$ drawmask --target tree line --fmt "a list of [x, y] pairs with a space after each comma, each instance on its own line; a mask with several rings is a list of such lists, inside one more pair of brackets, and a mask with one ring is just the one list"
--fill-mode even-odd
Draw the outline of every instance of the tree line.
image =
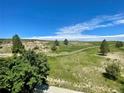
[[[53, 52], [56, 51], [58, 46], [60, 46], [60, 44], [58, 40], [55, 40], [51, 48], [51, 49]], [[63, 42], [63, 44], [67, 46], [69, 43], [68, 39], [65, 39]]]

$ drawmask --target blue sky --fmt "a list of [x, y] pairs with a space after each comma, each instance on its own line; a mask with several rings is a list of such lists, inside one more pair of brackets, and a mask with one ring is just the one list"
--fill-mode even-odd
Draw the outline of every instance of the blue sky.
[[0, 38], [9, 38], [13, 36], [15, 34], [19, 34], [21, 37], [26, 38], [47, 39], [61, 39], [65, 38], [81, 40], [101, 40], [104, 38], [118, 40], [124, 40], [124, 0], [0, 0]]

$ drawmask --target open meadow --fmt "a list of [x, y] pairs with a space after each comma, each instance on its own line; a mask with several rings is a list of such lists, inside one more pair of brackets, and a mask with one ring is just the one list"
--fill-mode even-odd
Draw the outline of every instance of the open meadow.
[[[74, 90], [81, 91], [85, 93], [123, 93], [123, 87], [121, 83], [120, 84], [118, 80], [115, 81], [104, 77], [103, 73], [105, 73], [105, 68], [109, 61], [107, 60], [113, 60], [115, 59], [120, 60], [119, 63], [121, 67], [121, 76], [124, 77], [124, 47], [118, 48], [115, 47], [115, 43], [117, 42], [108, 42], [110, 50], [110, 52], [105, 56], [103, 56], [99, 54], [100, 50], [99, 48], [101, 44], [101, 42], [84, 42], [74, 41], [70, 41], [68, 45], [64, 45], [62, 40], [59, 42], [59, 46], [57, 46], [57, 50], [56, 51], [52, 51], [51, 48], [54, 42], [52, 41], [36, 41], [38, 40], [30, 41], [27, 40], [27, 41], [24, 40], [22, 41], [26, 49], [28, 49], [32, 48], [35, 52], [44, 54], [47, 56], [48, 62], [50, 69], [48, 79], [47, 79], [50, 86], [54, 86], [66, 88]], [[3, 39], [3, 43], [1, 45], [0, 51], [1, 59], [3, 54], [4, 56], [2, 57], [6, 58], [9, 56], [12, 56], [11, 51], [11, 46], [13, 44], [9, 41], [4, 41]], [[42, 51], [44, 49], [47, 51]], [[29, 46], [30, 43], [30, 48]]]

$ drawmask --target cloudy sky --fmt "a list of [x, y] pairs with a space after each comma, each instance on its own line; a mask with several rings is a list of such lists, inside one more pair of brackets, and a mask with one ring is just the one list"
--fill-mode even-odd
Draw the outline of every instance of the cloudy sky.
[[124, 40], [124, 0], [0, 0], [0, 38], [9, 38], [13, 36], [14, 34], [18, 34], [23, 38], [41, 39], [52, 40], [59, 39], [61, 40], [66, 38], [69, 39], [73, 40], [94, 41], [106, 39], [109, 40]]

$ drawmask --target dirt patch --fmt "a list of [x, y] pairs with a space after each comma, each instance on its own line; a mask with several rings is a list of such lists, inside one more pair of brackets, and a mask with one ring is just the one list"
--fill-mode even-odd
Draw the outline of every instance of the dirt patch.
[[50, 88], [46, 91], [43, 93], [83, 93], [85, 92], [80, 92], [67, 89], [63, 88], [53, 87], [55, 86], [50, 86]]
[[108, 53], [106, 57], [107, 58], [109, 58], [113, 60], [116, 59], [120, 61], [120, 63], [124, 65], [124, 55], [122, 53], [118, 52], [113, 52], [115, 53]]

